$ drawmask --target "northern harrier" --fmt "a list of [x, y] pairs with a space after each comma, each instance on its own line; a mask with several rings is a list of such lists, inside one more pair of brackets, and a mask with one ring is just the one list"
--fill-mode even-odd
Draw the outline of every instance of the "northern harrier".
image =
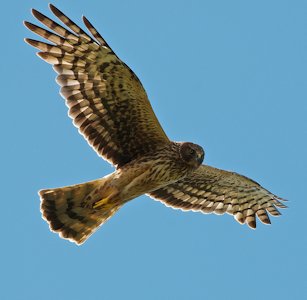
[[41, 198], [41, 210], [43, 217], [49, 224], [51, 230], [59, 233], [61, 237], [81, 245], [92, 234], [124, 204], [135, 197], [146, 194], [170, 207], [189, 210], [220, 214], [229, 213], [241, 224], [245, 223], [252, 228], [256, 228], [256, 215], [265, 225], [270, 223], [267, 212], [274, 216], [281, 215], [276, 207], [284, 208], [283, 199], [271, 193], [252, 180], [236, 173], [221, 170], [202, 164], [204, 157], [204, 151], [199, 145], [186, 142], [174, 142], [168, 139], [153, 111], [142, 84], [130, 68], [121, 61], [102, 37], [87, 19], [83, 17], [84, 23], [92, 36], [84, 31], [54, 6], [50, 5], [51, 11], [68, 29], [33, 9], [32, 14], [51, 31], [42, 28], [28, 22], [24, 23], [27, 28], [52, 43], [47, 43], [30, 39], [24, 41], [39, 49], [38, 56], [53, 66], [54, 70], [58, 73], [57, 80], [74, 124], [97, 153], [117, 168], [113, 173], [97, 180], [67, 187], [41, 190], [39, 194]]

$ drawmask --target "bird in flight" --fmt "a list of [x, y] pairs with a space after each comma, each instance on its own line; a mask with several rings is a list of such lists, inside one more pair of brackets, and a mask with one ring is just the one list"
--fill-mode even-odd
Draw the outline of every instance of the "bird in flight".
[[42, 216], [49, 224], [51, 230], [60, 234], [62, 238], [67, 239], [79, 245], [83, 243], [125, 203], [143, 194], [161, 202], [170, 207], [178, 209], [220, 214], [227, 213], [233, 215], [238, 222], [256, 229], [256, 217], [265, 224], [270, 224], [269, 214], [275, 216], [281, 215], [277, 208], [284, 208], [283, 199], [273, 194], [254, 181], [244, 176], [202, 164], [204, 157], [203, 147], [190, 142], [174, 142], [168, 138], [154, 113], [142, 84], [134, 73], [115, 53], [89, 21], [83, 16], [83, 21], [90, 34], [84, 31], [51, 3], [50, 10], [64, 25], [59, 24], [36, 10], [32, 10], [34, 17], [49, 29], [43, 28], [26, 21], [23, 23], [30, 30], [50, 42], [44, 42], [26, 38], [26, 42], [39, 50], [38, 56], [53, 66], [58, 75], [56, 80], [61, 87], [60, 92], [64, 99], [74, 124], [98, 155], [114, 165], [115, 171], [105, 177], [89, 182], [58, 188], [39, 190]]

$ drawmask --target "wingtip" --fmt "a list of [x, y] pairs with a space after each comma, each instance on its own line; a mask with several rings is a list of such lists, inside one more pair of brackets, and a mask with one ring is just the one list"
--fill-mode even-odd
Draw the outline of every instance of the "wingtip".
[[41, 49], [38, 47], [39, 43], [39, 42], [35, 40], [28, 38], [24, 38], [24, 41], [31, 46], [36, 48]]
[[83, 22], [87, 28], [91, 27], [91, 24], [87, 18], [83, 15], [82, 16], [82, 20]]
[[49, 4], [49, 8], [55, 16], [61, 15], [63, 14], [57, 7], [50, 3]]
[[271, 225], [271, 221], [269, 217], [267, 220], [262, 222], [263, 224], [267, 225]]
[[41, 13], [37, 10], [36, 9], [32, 9], [32, 15], [37, 19], [40, 21], [44, 20], [46, 17]]
[[256, 224], [256, 220], [249, 221], [247, 220], [246, 222], [249, 228], [253, 230], [256, 230], [257, 225]]
[[55, 6], [51, 3], [49, 1], [48, 6], [50, 10], [51, 10], [55, 8]]
[[35, 18], [38, 13], [39, 13], [36, 9], [32, 8], [31, 11], [31, 13]]
[[24, 21], [23, 23], [25, 27], [26, 27], [30, 30], [32, 30], [34, 26], [33, 24], [27, 21]]
[[43, 60], [45, 60], [47, 58], [47, 54], [43, 52], [37, 52], [36, 55]]
[[24, 38], [24, 42], [30, 45], [31, 45], [31, 43], [30, 40], [32, 40], [28, 38]]

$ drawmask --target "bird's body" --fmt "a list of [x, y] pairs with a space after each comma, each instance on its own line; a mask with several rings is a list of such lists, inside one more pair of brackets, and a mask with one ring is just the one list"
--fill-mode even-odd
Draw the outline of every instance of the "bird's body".
[[[62, 237], [70, 239], [79, 243], [83, 242], [105, 221], [111, 216], [125, 203], [145, 193], [149, 193], [169, 185], [183, 179], [197, 169], [203, 160], [204, 154], [202, 148], [197, 145], [190, 143], [183, 143], [169, 142], [154, 153], [142, 156], [134, 160], [119, 168], [112, 173], [100, 179], [87, 183], [54, 189], [41, 190], [40, 195], [42, 199], [42, 210], [44, 218], [49, 221], [52, 230], [59, 231]], [[195, 151], [196, 157], [190, 157], [189, 150]]]
[[26, 38], [26, 42], [40, 50], [38, 54], [42, 59], [51, 64], [58, 74], [57, 81], [61, 87], [61, 93], [69, 109], [69, 114], [79, 131], [98, 154], [115, 166], [116, 170], [112, 174], [90, 182], [59, 188], [40, 190], [41, 210], [52, 231], [58, 232], [62, 237], [78, 244], [82, 243], [119, 209], [125, 203], [141, 195], [145, 194], [174, 208], [220, 214], [227, 213], [234, 215], [238, 222], [247, 224], [252, 228], [256, 228], [256, 214], [263, 223], [270, 224], [267, 212], [276, 216], [280, 214], [276, 207], [284, 208], [281, 198], [264, 189], [256, 182], [236, 173], [221, 170], [201, 164], [204, 158], [204, 152], [201, 146], [187, 142], [172, 142], [166, 135], [153, 111], [145, 91], [140, 81], [130, 68], [120, 60], [103, 38], [84, 16], [83, 21], [92, 35], [90, 36], [54, 6], [50, 5], [51, 11], [69, 30], [37, 11], [32, 10], [34, 16], [52, 32], [31, 23], [25, 22], [27, 28], [51, 42], [52, 44]]
[[96, 190], [85, 199], [86, 206], [93, 206], [100, 199], [104, 199], [109, 197], [109, 201], [124, 203], [137, 197], [143, 194], [148, 193], [178, 181], [182, 179], [195, 170], [200, 164], [202, 160], [194, 166], [190, 166], [190, 165], [181, 160], [180, 151], [181, 143], [171, 142], [162, 148], [157, 150], [154, 154], [145, 155], [130, 162], [118, 169], [113, 173], [105, 177], [102, 183], [98, 188], [99, 192], [95, 193]]

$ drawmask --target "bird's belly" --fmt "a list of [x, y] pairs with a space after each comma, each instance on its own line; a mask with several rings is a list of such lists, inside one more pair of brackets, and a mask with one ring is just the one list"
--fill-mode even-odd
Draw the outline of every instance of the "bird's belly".
[[[183, 178], [184, 174], [178, 174], [178, 172], [174, 172], [169, 166], [156, 164], [146, 164], [136, 168], [132, 168], [124, 172], [118, 177], [118, 181], [117, 187], [120, 191], [120, 198], [125, 201], [128, 201], [143, 194], [147, 193], [165, 186], [179, 180]], [[118, 185], [120, 183], [120, 188]]]

